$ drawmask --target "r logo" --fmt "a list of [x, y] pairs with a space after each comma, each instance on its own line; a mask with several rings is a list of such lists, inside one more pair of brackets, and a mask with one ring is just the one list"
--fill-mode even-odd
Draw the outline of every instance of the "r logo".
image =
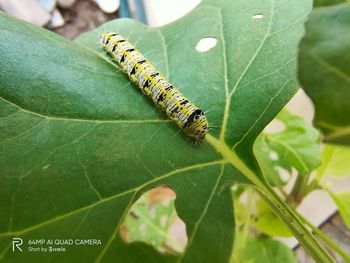
[[23, 240], [20, 238], [13, 238], [12, 243], [12, 251], [15, 251], [15, 247], [16, 248], [22, 252], [22, 249], [19, 247], [23, 244]]

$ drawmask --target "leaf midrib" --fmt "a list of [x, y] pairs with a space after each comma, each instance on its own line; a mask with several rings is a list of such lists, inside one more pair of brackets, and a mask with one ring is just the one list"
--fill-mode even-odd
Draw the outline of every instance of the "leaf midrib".
[[18, 108], [18, 109], [24, 113], [25, 113], [50, 120], [56, 121], [66, 121], [81, 122], [92, 123], [101, 124], [105, 124], [112, 123], [110, 124], [118, 123], [139, 124], [154, 123], [158, 123], [171, 122], [171, 120], [167, 119], [154, 119], [144, 120], [140, 119], [130, 120], [112, 120], [114, 119], [107, 120], [109, 119], [103, 120], [90, 119], [76, 118], [71, 118], [56, 116], [50, 115], [46, 115], [39, 113], [23, 108], [20, 106], [0, 96], [0, 99], [14, 107]]
[[[272, 25], [272, 21], [274, 16], [274, 2], [273, 0], [269, 0], [270, 4], [270, 18], [268, 26], [265, 35], [256, 51], [250, 60], [238, 79], [231, 90], [226, 97], [225, 108], [223, 118], [222, 126], [220, 136], [220, 141], [224, 142], [225, 140], [225, 136], [227, 128], [228, 119], [231, 101], [233, 96], [234, 95], [237, 88], [248, 71], [250, 67], [251, 66], [262, 49], [271, 32]], [[223, 28], [223, 21], [221, 21], [221, 25]], [[228, 54], [224, 54], [225, 57]], [[224, 39], [224, 36], [221, 37]], [[227, 79], [227, 75], [225, 78]], [[222, 10], [219, 11], [222, 12]]]

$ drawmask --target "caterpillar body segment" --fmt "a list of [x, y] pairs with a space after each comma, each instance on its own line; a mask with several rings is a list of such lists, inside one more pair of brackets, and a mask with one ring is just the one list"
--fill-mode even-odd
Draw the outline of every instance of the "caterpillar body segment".
[[193, 138], [195, 142], [199, 142], [204, 139], [209, 130], [209, 126], [208, 121], [203, 111], [180, 93], [175, 86], [170, 83], [165, 77], [161, 75], [153, 65], [127, 40], [118, 34], [113, 32], [103, 34], [101, 38], [101, 44], [105, 50], [109, 53], [116, 62], [122, 71], [127, 74], [130, 80], [146, 95], [153, 101], [155, 105], [165, 112], [170, 119], [174, 120], [177, 124], [189, 137]]

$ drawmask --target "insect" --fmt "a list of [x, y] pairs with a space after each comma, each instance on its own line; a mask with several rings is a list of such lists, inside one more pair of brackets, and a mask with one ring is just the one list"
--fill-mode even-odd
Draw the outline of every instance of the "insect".
[[113, 32], [103, 34], [101, 38], [101, 43], [103, 47], [117, 63], [120, 69], [127, 74], [130, 80], [141, 89], [141, 91], [151, 99], [157, 107], [167, 114], [170, 119], [174, 120], [179, 127], [184, 131], [184, 133], [193, 139], [195, 143], [202, 141], [209, 130], [209, 126], [208, 121], [203, 111], [180, 93], [175, 86], [170, 83], [165, 77], [161, 75], [153, 65], [127, 40], [119, 34]]

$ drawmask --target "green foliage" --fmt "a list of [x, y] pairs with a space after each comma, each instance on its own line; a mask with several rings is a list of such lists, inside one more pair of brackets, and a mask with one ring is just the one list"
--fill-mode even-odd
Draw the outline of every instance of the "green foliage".
[[319, 136], [318, 131], [300, 117], [291, 114], [286, 111], [282, 111], [277, 117], [285, 126], [285, 130], [278, 133], [266, 135], [268, 144], [272, 150], [278, 153], [279, 158], [294, 168], [302, 175], [308, 174], [320, 165]]
[[[321, 8], [316, 8], [311, 14], [306, 26], [306, 34], [301, 43], [299, 57], [299, 72], [300, 80], [306, 93], [310, 96], [315, 106], [315, 125], [320, 128], [324, 135], [324, 141], [333, 143], [344, 144], [350, 144], [350, 55], [350, 36], [348, 33], [350, 30], [350, 3], [346, 1], [347, 3]], [[339, 1], [322, 1], [328, 5], [336, 3]]]
[[[279, 241], [266, 237], [249, 237], [242, 253], [238, 259], [234, 254], [231, 260], [231, 263], [269, 263], [273, 262], [296, 263], [297, 261], [290, 249], [285, 245]], [[240, 242], [239, 238], [235, 241]]]
[[339, 146], [335, 145], [326, 145], [323, 150], [322, 155], [322, 163], [320, 167], [316, 170], [317, 180], [321, 180], [325, 175], [332, 176], [339, 178], [346, 177], [350, 175], [350, 147]]
[[[290, 5], [288, 1], [242, 1], [205, 0], [189, 14], [176, 22], [160, 28], [148, 28], [131, 20], [116, 20], [84, 35], [72, 42], [46, 30], [24, 23], [0, 13], [0, 69], [0, 126], [1, 178], [0, 259], [16, 262], [54, 260], [57, 254], [28, 253], [28, 240], [37, 238], [52, 239], [59, 233], [61, 238], [93, 238], [101, 240], [102, 245], [70, 247], [68, 252], [60, 254], [60, 261], [122, 261], [135, 262], [146, 259], [150, 262], [227, 262], [230, 258], [234, 235], [234, 219], [230, 186], [234, 181], [254, 184], [271, 207], [284, 221], [317, 261], [332, 260], [292, 211], [278, 198], [261, 177], [251, 148], [256, 137], [297, 90], [296, 59], [298, 42], [303, 33], [303, 22], [310, 9], [311, 1], [303, 1]], [[212, 131], [201, 146], [193, 146], [183, 134], [177, 135], [176, 125], [167, 120], [130, 82], [111, 61], [98, 45], [99, 35], [105, 31], [117, 31], [130, 39], [188, 97], [204, 109], [220, 106], [209, 117], [210, 122], [220, 126], [219, 131]], [[119, 234], [119, 229], [131, 206], [143, 192], [160, 185], [169, 185], [177, 194], [175, 205], [179, 215], [185, 221], [189, 241], [184, 253], [179, 256], [160, 253], [151, 246], [140, 242], [125, 243]], [[217, 46], [205, 54], [195, 50], [196, 43], [207, 35], [218, 39]], [[23, 253], [12, 253], [9, 243], [12, 237], [20, 237], [24, 240]]]
[[292, 235], [288, 229], [288, 228], [271, 210], [267, 204], [260, 199], [256, 202], [257, 212], [252, 223], [255, 229], [256, 229], [267, 235], [272, 236], [288, 237], [292, 236]]
[[281, 173], [282, 171], [291, 172], [291, 166], [278, 156], [276, 152], [272, 150], [267, 139], [265, 134], [263, 132], [257, 139], [254, 145], [254, 152], [258, 162], [263, 174], [269, 181], [273, 186], [281, 186], [285, 185], [287, 181], [282, 179]]
[[314, 0], [314, 7], [318, 7], [329, 6], [338, 4], [350, 2], [347, 0]]
[[319, 137], [318, 131], [300, 117], [291, 114], [284, 110], [275, 118], [280, 121], [284, 126], [283, 130], [279, 132], [270, 134], [264, 133], [258, 137], [254, 147], [254, 151], [264, 174], [270, 181], [274, 185], [278, 185], [279, 186], [284, 184], [280, 176], [280, 170], [277, 168], [281, 168], [291, 173], [292, 168], [295, 168], [301, 176], [308, 174], [317, 168], [320, 164]]
[[350, 176], [350, 147], [346, 147], [337, 145], [326, 145], [323, 150], [322, 157], [322, 165], [317, 169], [316, 174], [316, 178], [317, 184], [326, 190], [333, 199], [345, 224], [350, 228], [350, 192], [333, 192], [327, 185], [327, 180], [334, 178], [338, 179], [342, 179]]
[[339, 210], [339, 212], [346, 226], [350, 229], [350, 191], [343, 191], [345, 192], [332, 193], [331, 195], [337, 206]]
[[124, 222], [122, 228], [125, 232], [125, 238], [128, 242], [141, 241], [152, 245], [156, 247], [161, 251], [169, 251], [171, 248], [171, 252], [175, 253], [182, 252], [185, 247], [170, 235], [170, 227], [174, 222], [177, 215], [175, 209], [173, 200], [166, 200], [166, 202], [155, 202], [150, 199], [150, 193], [148, 192], [143, 195], [131, 208], [129, 213]]
[[[350, 141], [350, 55], [350, 36], [348, 33], [350, 30], [350, 2], [347, 0], [314, 0], [314, 9], [311, 13], [310, 17], [306, 24], [306, 33], [301, 42], [299, 53], [299, 77], [305, 91], [309, 95], [315, 106], [315, 114], [314, 123], [321, 130], [323, 134], [322, 138], [324, 142], [349, 145]], [[308, 191], [312, 191], [315, 187], [323, 188], [327, 190], [334, 200], [345, 223], [349, 228], [350, 222], [349, 203], [350, 197], [349, 192], [333, 193], [328, 187], [323, 185], [321, 181], [325, 176], [334, 176], [339, 178], [349, 175], [349, 163], [350, 155], [349, 148], [332, 145], [326, 145], [323, 150], [322, 157], [322, 165], [317, 169], [316, 177], [308, 187]], [[331, 247], [348, 262], [350, 259], [346, 252], [316, 228], [316, 233]]]

